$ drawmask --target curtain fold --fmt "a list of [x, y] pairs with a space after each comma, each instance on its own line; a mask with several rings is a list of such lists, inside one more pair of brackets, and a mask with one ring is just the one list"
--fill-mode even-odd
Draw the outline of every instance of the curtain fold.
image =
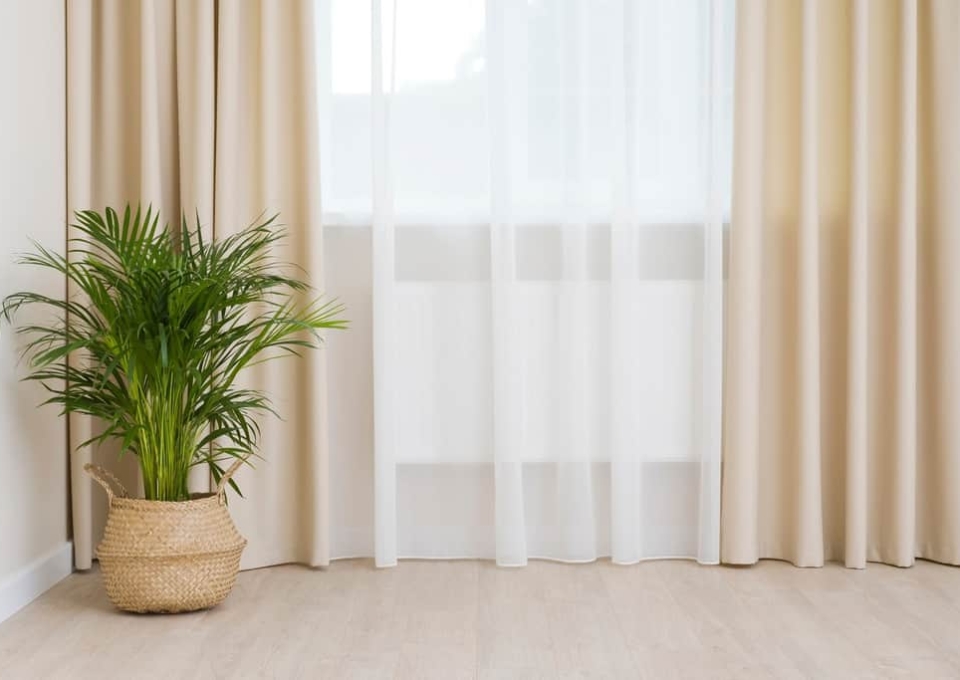
[[955, 415], [960, 407], [960, 191], [960, 5], [950, 0], [817, 1], [743, 0], [738, 7], [733, 200], [729, 293], [721, 558], [728, 563], [751, 563], [761, 558], [785, 559], [802, 566], [821, 566], [825, 560], [842, 560], [852, 568], [872, 560], [908, 567], [918, 557], [960, 564], [960, 428]]
[[[216, 0], [82, 0], [67, 3], [68, 220], [75, 210], [151, 202], [174, 225], [183, 211], [191, 220], [195, 213], [212, 236], [224, 236], [244, 227], [263, 214], [279, 213], [289, 233], [280, 257], [305, 269], [315, 287], [322, 288], [322, 242], [317, 191], [319, 177], [313, 1], [307, 0], [258, 1]], [[328, 563], [326, 526], [327, 478], [325, 362], [321, 351], [296, 362], [272, 364], [268, 370], [254, 370], [246, 379], [268, 392], [284, 421], [264, 421], [261, 449], [264, 459], [238, 477], [246, 498], [233, 501], [230, 512], [249, 542], [241, 563], [244, 569], [285, 562]], [[119, 472], [131, 488], [137, 488], [135, 459], [116, 463], [116, 450], [71, 453], [72, 519], [77, 569], [89, 569], [105, 516], [105, 507], [81, 469], [92, 456]], [[70, 416], [70, 447], [87, 438], [97, 425], [84, 417]], [[204, 474], [194, 481], [203, 488], [209, 482]]]

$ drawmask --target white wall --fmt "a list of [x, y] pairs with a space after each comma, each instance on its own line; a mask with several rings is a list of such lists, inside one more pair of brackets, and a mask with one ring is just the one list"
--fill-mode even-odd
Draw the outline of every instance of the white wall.
[[[31, 239], [62, 252], [65, 232], [65, 147], [64, 0], [0, 0], [0, 298], [16, 290], [32, 289], [55, 295], [63, 293], [63, 279], [14, 265], [16, 254], [30, 249]], [[67, 464], [65, 425], [54, 407], [37, 408], [44, 395], [37, 386], [20, 382], [25, 367], [18, 364], [18, 340], [7, 324], [0, 325], [0, 619], [69, 571]]]

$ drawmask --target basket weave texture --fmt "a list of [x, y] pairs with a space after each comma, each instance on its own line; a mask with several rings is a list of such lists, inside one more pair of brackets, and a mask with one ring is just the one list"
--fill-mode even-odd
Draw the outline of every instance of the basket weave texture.
[[109, 600], [119, 609], [133, 612], [171, 613], [193, 611], [212, 607], [223, 601], [233, 588], [239, 569], [240, 557], [246, 543], [235, 527], [225, 503], [225, 484], [242, 461], [238, 461], [222, 478], [215, 493], [195, 496], [185, 502], [163, 502], [129, 498], [121, 484], [107, 471], [92, 465], [85, 466], [85, 470], [108, 492], [109, 510], [103, 538], [96, 550]]

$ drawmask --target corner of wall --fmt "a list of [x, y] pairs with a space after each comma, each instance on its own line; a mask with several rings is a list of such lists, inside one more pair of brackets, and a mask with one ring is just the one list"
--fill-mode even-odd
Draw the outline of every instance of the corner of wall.
[[0, 582], [0, 622], [5, 620], [72, 573], [73, 553], [72, 542], [68, 541], [35, 560], [19, 571]]

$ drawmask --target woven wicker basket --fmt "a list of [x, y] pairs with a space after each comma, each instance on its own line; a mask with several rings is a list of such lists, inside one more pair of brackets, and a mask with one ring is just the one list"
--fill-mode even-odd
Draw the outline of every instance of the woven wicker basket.
[[84, 469], [107, 491], [109, 511], [103, 539], [96, 550], [109, 599], [120, 609], [135, 612], [174, 613], [210, 608], [222, 602], [234, 586], [246, 540], [238, 533], [225, 504], [225, 485], [242, 461], [238, 462], [223, 475], [214, 494], [195, 495], [191, 500], [182, 502], [150, 501], [130, 498], [118, 480], [106, 470], [87, 464]]

